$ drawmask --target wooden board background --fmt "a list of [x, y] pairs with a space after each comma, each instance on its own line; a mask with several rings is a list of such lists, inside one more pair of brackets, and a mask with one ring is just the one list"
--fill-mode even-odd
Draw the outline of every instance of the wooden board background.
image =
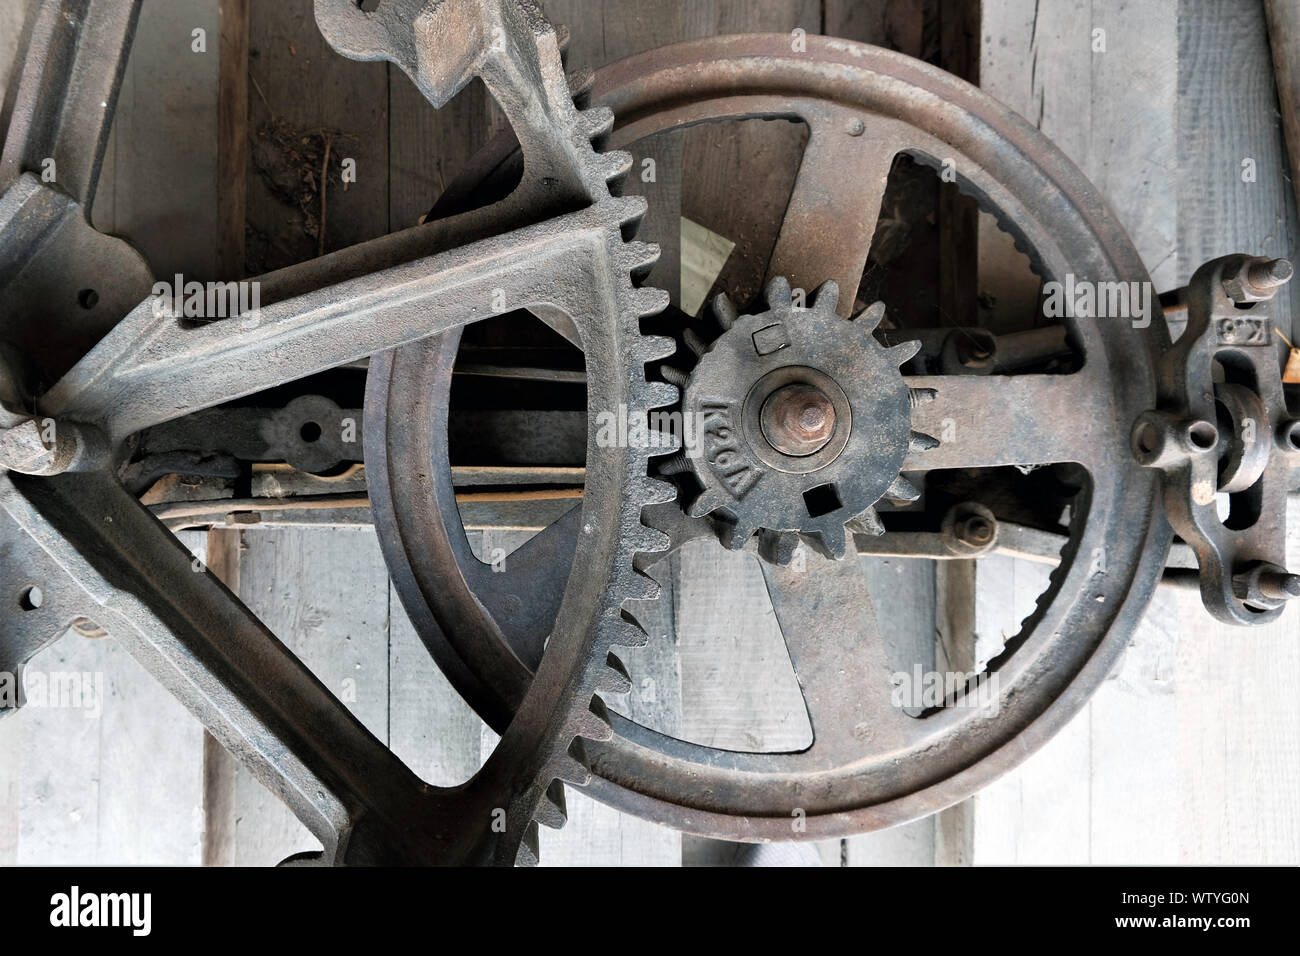
[[[1300, 862], [1300, 706], [1275, 677], [1296, 672], [1300, 621], [1294, 608], [1277, 626], [1245, 634], [1216, 626], [1186, 593], [1160, 591], [1117, 674], [1065, 731], [1017, 770], [960, 807], [894, 830], [816, 846], [799, 860], [837, 864]], [[1261, 10], [1257, 3], [985, 0], [975, 45], [981, 85], [1044, 129], [1100, 188], [1133, 238], [1159, 290], [1181, 283], [1202, 259], [1232, 250], [1292, 255], [1296, 232]], [[30, 708], [0, 723], [0, 862], [271, 863], [312, 844], [305, 830], [241, 770], [224, 777], [203, 760], [203, 730], [114, 644], [66, 637], [32, 666], [104, 674], [104, 716]], [[372, 531], [245, 531], [240, 548], [240, 593], [269, 626], [417, 772], [434, 783], [453, 783], [475, 771], [495, 740], [431, 666], [389, 586]], [[315, 32], [307, 0], [251, 0], [247, 32], [249, 137], [277, 122], [314, 136], [324, 131], [359, 166], [356, 184], [329, 187], [325, 245], [330, 250], [413, 223], [502, 120], [476, 87], [439, 113], [426, 106], [400, 71], [333, 57]], [[215, 37], [232, 0], [147, 0], [95, 220], [140, 242], [160, 274], [231, 272], [211, 198], [227, 186], [217, 159], [219, 90]], [[750, 562], [701, 545], [681, 552], [650, 646], [628, 657], [637, 685], [616, 707], [667, 731], [724, 745], [779, 747], [807, 730], [769, 608]], [[641, 49], [718, 32], [809, 30], [892, 46], [914, 55], [953, 56], [961, 21], [928, 0], [607, 0], [548, 0], [547, 13], [573, 30], [569, 66], [595, 67]], [[666, 248], [657, 280], [672, 287], [677, 216], [683, 212], [743, 244], [727, 267], [734, 282], [753, 275], [770, 218], [736, 182], [789, 177], [799, 144], [775, 124], [743, 124], [721, 136], [705, 131], [651, 145], [659, 174], [645, 231]], [[899, 653], [935, 654], [935, 634], [950, 660], [985, 652], [1009, 632], [1044, 585], [1042, 569], [1009, 558], [935, 571], [923, 562], [863, 561]], [[622, 816], [571, 791], [569, 827], [543, 836], [544, 864], [735, 863], [737, 851]], [[314, 255], [310, 216], [272, 200], [267, 175], [252, 165], [246, 173], [249, 268]], [[978, 231], [979, 291], [1003, 310], [1024, 307], [1023, 265], [985, 222]], [[23, 4], [0, 1], [0, 77], [5, 73], [6, 40]], [[213, 41], [206, 60], [189, 53], [190, 29], [204, 25]], [[135, 152], [152, 136], [171, 145], [162, 158]], [[1241, 183], [1240, 161], [1256, 160], [1257, 181]], [[1106, 30], [1106, 52], [1092, 52], [1095, 29]], [[478, 547], [517, 547], [517, 537], [478, 543]], [[186, 543], [203, 556], [207, 542], [198, 534]]]

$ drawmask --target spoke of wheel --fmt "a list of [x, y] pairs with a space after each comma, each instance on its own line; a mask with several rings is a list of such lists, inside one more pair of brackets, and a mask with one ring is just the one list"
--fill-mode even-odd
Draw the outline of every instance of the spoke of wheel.
[[140, 305], [53, 388], [41, 403], [44, 414], [100, 425], [114, 443], [135, 431], [435, 334], [510, 308], [537, 303], [553, 304], [567, 292], [585, 295], [591, 286], [591, 261], [600, 240], [597, 225], [605, 212], [594, 207], [554, 222], [525, 229], [279, 301], [238, 317], [198, 324], [157, 312], [153, 298]]
[[21, 72], [15, 74], [17, 84], [12, 121], [0, 157], [0, 190], [9, 187], [22, 171], [44, 172], [47, 160], [53, 160], [59, 189], [73, 197], [89, 213], [112, 121], [116, 100], [139, 13], [140, 0], [45, 0], [34, 5], [30, 39]]
[[536, 671], [560, 606], [572, 562], [581, 520], [581, 506], [575, 506], [557, 521], [545, 528], [503, 559], [500, 570], [478, 562], [467, 571], [470, 587], [496, 621], [512, 648], [530, 670]]
[[[59, 563], [85, 594], [88, 612], [275, 794], [286, 803], [324, 845], [327, 856], [346, 851], [355, 860], [386, 852], [394, 859], [418, 859], [429, 853], [416, 826], [429, 804], [419, 780], [344, 707], [214, 576], [111, 478], [97, 473], [73, 473], [52, 478], [0, 477], [0, 503], [43, 551]], [[356, 827], [364, 818], [368, 839], [359, 839]], [[377, 836], [392, 840], [396, 831], [405, 835], [388, 846]]]
[[925, 439], [915, 443], [904, 464], [904, 471], [1078, 462], [1086, 465], [1117, 453], [1116, 442], [1125, 447], [1130, 423], [1115, 421], [1110, 395], [1087, 369], [1071, 375], [921, 376], [907, 377], [908, 386], [925, 397], [913, 409], [913, 431], [940, 442], [937, 446], [924, 449]]
[[812, 747], [796, 761], [820, 768], [843, 766], [861, 758], [899, 749], [919, 733], [919, 724], [892, 703], [893, 682], [873, 604], [861, 566], [856, 559], [833, 561], [809, 551], [802, 568], [793, 563], [784, 567], [761, 562], [773, 608], [782, 631], [808, 710], [814, 737]]
[[906, 146], [902, 125], [882, 119], [864, 127], [859, 113], [826, 106], [825, 111], [806, 117], [812, 130], [768, 269], [768, 277], [787, 276], [792, 287], [810, 292], [829, 278], [839, 284], [839, 314], [849, 316], [875, 231], [889, 171], [895, 156]]

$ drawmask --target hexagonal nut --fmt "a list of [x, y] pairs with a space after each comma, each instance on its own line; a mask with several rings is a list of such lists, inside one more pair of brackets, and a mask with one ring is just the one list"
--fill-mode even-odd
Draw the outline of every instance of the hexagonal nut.
[[990, 552], [997, 544], [999, 528], [997, 519], [989, 508], [978, 502], [968, 501], [951, 507], [941, 520], [941, 538], [945, 547], [950, 553], [970, 556]]
[[[1227, 266], [1222, 273], [1222, 283], [1226, 295], [1235, 302], [1239, 304], [1271, 300], [1280, 286], [1290, 279], [1291, 271], [1290, 263], [1285, 260], [1271, 260], [1267, 258], [1243, 256]], [[1262, 269], [1266, 274], [1263, 281], [1251, 275]], [[1277, 275], [1268, 275], [1270, 267], [1276, 267]]]

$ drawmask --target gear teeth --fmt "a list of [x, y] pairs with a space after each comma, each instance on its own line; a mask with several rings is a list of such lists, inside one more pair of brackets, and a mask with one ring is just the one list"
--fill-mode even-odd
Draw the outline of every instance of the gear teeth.
[[624, 244], [618, 254], [621, 267], [635, 280], [647, 274], [659, 260], [661, 253], [660, 245], [653, 243], [634, 241]]
[[845, 525], [838, 523], [828, 523], [817, 529], [814, 533], [821, 543], [823, 552], [826, 556], [834, 560], [839, 560], [847, 555], [847, 537]]
[[677, 490], [673, 483], [655, 478], [648, 478], [644, 486], [644, 494], [642, 500], [643, 507], [665, 504], [677, 500]]
[[930, 450], [939, 447], [940, 441], [932, 436], [920, 432], [912, 431], [908, 449], [913, 452], [921, 452]]
[[667, 292], [654, 287], [636, 288], [629, 297], [631, 307], [642, 317], [654, 316], [662, 312], [670, 304], [670, 298]]
[[779, 566], [786, 566], [791, 562], [798, 548], [800, 540], [796, 533], [765, 530], [759, 531], [759, 554], [762, 559]]
[[657, 470], [660, 475], [668, 476], [693, 472], [693, 467], [686, 455], [680, 452], [657, 464]]
[[587, 766], [588, 762], [585, 751], [585, 747], [581, 738], [575, 738], [570, 745], [566, 754], [556, 759], [549, 765], [550, 771], [555, 778], [578, 787], [585, 787], [590, 783], [591, 773]]
[[886, 491], [884, 497], [896, 502], [913, 502], [920, 498], [922, 492], [906, 478], [900, 475], [894, 480]]
[[663, 382], [646, 382], [647, 402], [651, 408], [660, 408], [674, 404], [680, 396], [677, 387], [669, 383]]
[[599, 697], [593, 696], [587, 710], [579, 714], [576, 719], [576, 734], [586, 739], [602, 742], [610, 740], [614, 736], [608, 713], [604, 703]]
[[662, 378], [684, 391], [688, 383], [689, 378], [687, 374], [681, 370], [673, 366], [665, 364], [659, 367], [659, 371]]
[[646, 214], [648, 204], [645, 197], [637, 195], [610, 197], [612, 215], [624, 230], [625, 236], [629, 229], [634, 231]]
[[911, 408], [916, 408], [924, 404], [928, 404], [933, 402], [937, 395], [937, 390], [933, 388], [909, 388], [909, 400]]
[[712, 301], [712, 311], [721, 328], [725, 331], [730, 329], [739, 318], [738, 310], [727, 294], [723, 292], [718, 294]]
[[705, 515], [720, 507], [725, 503], [725, 499], [717, 492], [712, 489], [708, 489], [703, 492], [693, 501], [688, 509], [688, 516], [697, 518]]
[[629, 693], [632, 689], [632, 683], [630, 674], [625, 663], [611, 650], [606, 657], [607, 673], [601, 677], [610, 685], [605, 688], [607, 693], [616, 694]]
[[[649, 636], [633, 615], [624, 611], [620, 611], [621, 618], [617, 625], [617, 636], [612, 642], [621, 648], [638, 648], [646, 646], [649, 641]], [[641, 574], [640, 579], [658, 585], [651, 579], [647, 579]], [[648, 597], [642, 597], [638, 600], [652, 600]]]
[[666, 431], [660, 428], [651, 426], [648, 432], [650, 440], [650, 457], [671, 453], [680, 450], [682, 446], [681, 437], [671, 430]]
[[613, 150], [596, 154], [597, 161], [603, 168], [603, 177], [607, 183], [620, 185], [630, 170], [633, 162], [631, 154], [622, 150]]
[[634, 544], [635, 550], [639, 552], [654, 553], [666, 551], [671, 543], [671, 539], [663, 532], [643, 525], [632, 530], [630, 537]]
[[[650, 600], [657, 594], [661, 585], [655, 580], [646, 576], [636, 569], [636, 557], [634, 556], [630, 575], [623, 585], [627, 591], [624, 602], [631, 600]], [[625, 640], [621, 637], [617, 638], [611, 637], [608, 642], [610, 645], [635, 646], [645, 643], [642, 635], [636, 634], [630, 636]]]
[[643, 335], [635, 345], [634, 352], [643, 363], [653, 362], [673, 355], [677, 347], [675, 340], [668, 336], [654, 335]]
[[729, 550], [737, 551], [742, 550], [757, 530], [754, 526], [728, 523], [723, 523], [720, 529], [720, 536], [723, 546]]
[[[663, 586], [660, 582], [641, 568], [634, 565], [634, 570], [639, 579], [639, 586], [644, 588], [645, 594], [639, 601], [650, 602], [657, 601], [662, 595]], [[639, 623], [639, 618], [633, 613], [633, 620]]]
[[787, 310], [792, 308], [793, 303], [791, 287], [787, 278], [783, 276], [776, 276], [770, 280], [765, 291], [767, 303], [770, 309], [777, 310]]
[[608, 106], [598, 105], [579, 112], [579, 128], [584, 136], [591, 141], [607, 135], [612, 131], [614, 124], [614, 113]]
[[917, 340], [910, 340], [894, 346], [886, 350], [889, 355], [895, 360], [898, 365], [902, 365], [916, 356], [919, 352], [921, 348], [921, 342]]
[[834, 312], [839, 302], [839, 286], [834, 280], [826, 280], [814, 293], [813, 304], [815, 308], [828, 312]]
[[522, 867], [532, 867], [537, 866], [540, 860], [539, 845], [539, 834], [538, 825], [535, 820], [530, 820], [526, 826], [516, 856], [515, 865]]
[[881, 301], [875, 301], [854, 318], [854, 322], [860, 325], [864, 330], [869, 332], [875, 330], [883, 320], [886, 313], [886, 305]]
[[567, 823], [567, 804], [563, 782], [555, 779], [547, 788], [544, 796], [539, 802], [534, 815], [536, 822], [550, 829], [559, 830]]
[[687, 347], [698, 357], [702, 357], [708, 350], [708, 345], [694, 329], [687, 327], [683, 333], [683, 340]]
[[874, 507], [870, 507], [848, 522], [846, 526], [850, 532], [874, 536], [884, 535], [886, 529]]

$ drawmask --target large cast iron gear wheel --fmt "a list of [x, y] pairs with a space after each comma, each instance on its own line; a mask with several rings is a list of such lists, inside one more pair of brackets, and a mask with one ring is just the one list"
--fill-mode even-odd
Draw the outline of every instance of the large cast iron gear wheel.
[[[1159, 508], [1159, 482], [1130, 457], [1127, 431], [1138, 414], [1154, 405], [1153, 359], [1168, 342], [1163, 325], [1068, 320], [1067, 333], [1085, 361], [1071, 374], [882, 376], [900, 406], [909, 387], [931, 399], [912, 408], [910, 431], [940, 439], [934, 447], [907, 451], [901, 473], [1064, 463], [1087, 478], [1070, 512], [1069, 538], [1047, 591], [987, 670], [999, 680], [997, 698], [987, 710], [942, 707], [913, 717], [889, 705], [892, 667], [858, 562], [813, 555], [802, 569], [763, 561], [764, 576], [808, 710], [814, 741], [798, 753], [746, 753], [687, 743], [612, 712], [613, 738], [585, 747], [592, 794], [612, 806], [695, 833], [740, 840], [814, 839], [890, 826], [952, 805], [1018, 764], [1075, 715], [1115, 665], [1158, 580], [1171, 536]], [[865, 263], [887, 171], [899, 152], [937, 168], [950, 161], [960, 184], [1010, 231], [1042, 277], [1096, 282], [1147, 281], [1142, 263], [1099, 195], [1067, 159], [1027, 123], [972, 86], [912, 58], [844, 41], [808, 36], [806, 51], [792, 52], [788, 35], [706, 39], [648, 52], [600, 70], [592, 95], [616, 113], [610, 144], [621, 148], [657, 133], [705, 122], [757, 117], [803, 121], [811, 134], [768, 273], [806, 290], [833, 279], [839, 287], [838, 312], [847, 317]], [[444, 408], [459, 339], [455, 333], [428, 342], [428, 362], [372, 386], [365, 436], [389, 456], [370, 499], [397, 590], [427, 647], [467, 700], [494, 728], [507, 726], [533, 681], [570, 567], [587, 567], [574, 542], [585, 541], [586, 518], [575, 512], [533, 537], [496, 574], [473, 556], [458, 515], [445, 448], [446, 418], [422, 410]], [[638, 527], [637, 511], [668, 535], [674, 548], [715, 531], [674, 502], [642, 509], [635, 500], [623, 510], [625, 526]], [[474, 163], [479, 183], [511, 165], [512, 144], [501, 140]], [[397, 438], [414, 433], [435, 435], [416, 448]], [[1095, 573], [1094, 556], [1105, 552], [1106, 572]], [[589, 371], [601, 361], [586, 342]], [[652, 555], [637, 564], [659, 574]]]
[[872, 334], [885, 312], [878, 302], [851, 321], [837, 315], [838, 288], [832, 280], [821, 286], [808, 307], [795, 305], [787, 279], [777, 276], [767, 287], [768, 311], [740, 317], [724, 292], [715, 300], [713, 312], [724, 332], [710, 344], [686, 379], [666, 365], [663, 374], [684, 387], [683, 412], [687, 445], [679, 462], [688, 462], [703, 489], [689, 506], [691, 516], [713, 515], [723, 545], [741, 550], [757, 530], [764, 558], [787, 564], [802, 536], [832, 559], [846, 556], [848, 533], [882, 534], [884, 529], [874, 507], [880, 500], [914, 501], [920, 494], [899, 472], [909, 450], [934, 441], [911, 430], [912, 395], [898, 369], [920, 349], [917, 341], [883, 347]]
[[[0, 469], [0, 580], [41, 583], [41, 599], [16, 618], [6, 618], [0, 640], [0, 669], [15, 672], [78, 619], [92, 619], [185, 703], [213, 734], [295, 813], [324, 846], [314, 862], [361, 864], [512, 864], [537, 860], [537, 826], [564, 824], [564, 782], [584, 784], [590, 775], [585, 747], [612, 734], [599, 694], [626, 689], [627, 677], [611, 664], [610, 647], [643, 643], [645, 636], [623, 611], [628, 600], [653, 598], [657, 586], [638, 568], [638, 558], [665, 549], [667, 537], [642, 523], [642, 508], [674, 500], [672, 485], [649, 476], [646, 449], [590, 447], [579, 534], [568, 544], [587, 573], [561, 582], [547, 647], [483, 768], [458, 787], [429, 787], [382, 743], [120, 483], [118, 452], [141, 429], [374, 354], [372, 393], [390, 399], [386, 386], [427, 365], [435, 353], [425, 336], [484, 318], [497, 281], [524, 307], [542, 311], [589, 350], [590, 401], [641, 416], [678, 399], [674, 386], [647, 380], [645, 369], [671, 354], [672, 340], [643, 334], [641, 320], [666, 306], [667, 294], [641, 285], [659, 250], [631, 239], [647, 203], [613, 194], [632, 161], [626, 153], [596, 150], [613, 120], [607, 108], [575, 109], [563, 71], [560, 39], [532, 0], [394, 0], [367, 12], [351, 0], [316, 0], [318, 24], [336, 50], [359, 59], [392, 59], [438, 105], [478, 74], [506, 111], [531, 166], [517, 190], [489, 209], [389, 236], [261, 277], [263, 304], [255, 321], [185, 322], [130, 285], [146, 267], [124, 242], [94, 234], [82, 212], [97, 173], [140, 5], [126, 0], [86, 0], [72, 18], [56, 2], [40, 6], [0, 174], [0, 214], [18, 227], [7, 252], [57, 256], [48, 218], [63, 216], [58, 232], [82, 235], [76, 257], [97, 242], [118, 251], [75, 264], [95, 272], [106, 302], [140, 303], [112, 327], [37, 404], [57, 425], [56, 447], [26, 471]], [[0, 364], [0, 426], [22, 427], [8, 366]], [[426, 447], [433, 434], [395, 422], [387, 434], [393, 449]], [[48, 147], [59, 157], [59, 187], [41, 184], [32, 173]], [[366, 458], [372, 485], [381, 495], [391, 454]], [[429, 481], [431, 454], [405, 477]], [[426, 404], [413, 416], [421, 426], [439, 410]], [[404, 393], [403, 412], [426, 396]]]

